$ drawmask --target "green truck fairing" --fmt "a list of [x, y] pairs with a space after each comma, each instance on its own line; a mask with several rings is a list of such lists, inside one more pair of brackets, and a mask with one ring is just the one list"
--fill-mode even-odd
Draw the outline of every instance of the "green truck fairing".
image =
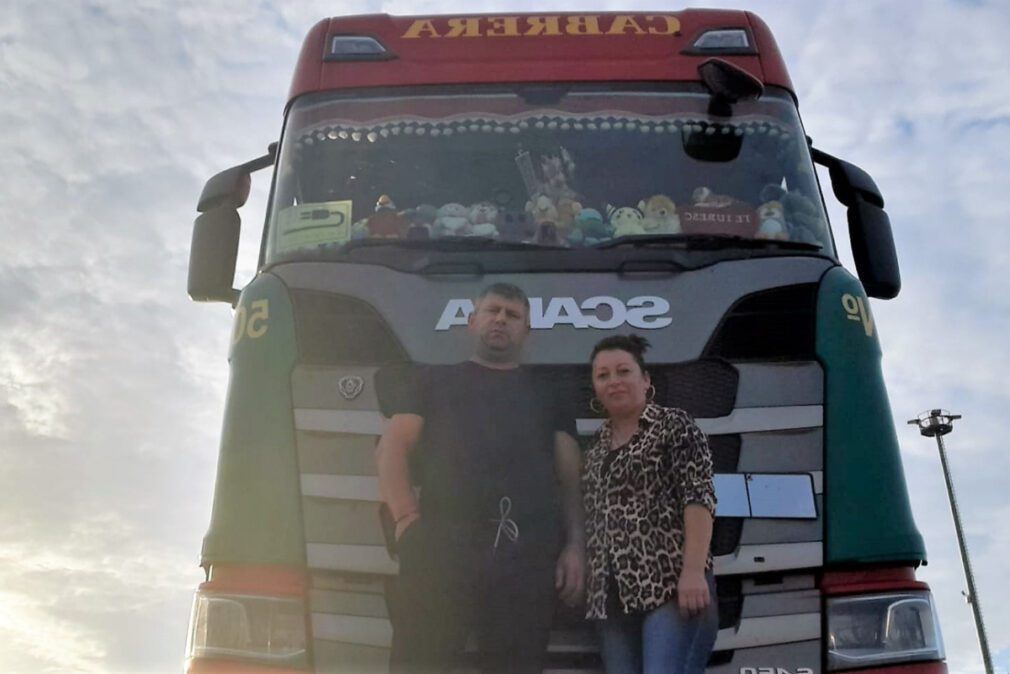
[[881, 369], [881, 350], [868, 301], [859, 282], [843, 268], [835, 267], [823, 276], [819, 291], [817, 314], [816, 352], [825, 370], [825, 500], [826, 504], [825, 561], [827, 566], [888, 562], [916, 564], [926, 559], [925, 547], [912, 517], [896, 434]]
[[204, 566], [222, 563], [305, 566], [305, 546], [301, 516], [301, 501], [291, 397], [290, 375], [297, 358], [293, 313], [287, 291], [274, 275], [261, 274], [243, 290], [236, 311], [230, 358], [231, 371], [225, 412], [211, 525], [204, 541], [202, 559]]

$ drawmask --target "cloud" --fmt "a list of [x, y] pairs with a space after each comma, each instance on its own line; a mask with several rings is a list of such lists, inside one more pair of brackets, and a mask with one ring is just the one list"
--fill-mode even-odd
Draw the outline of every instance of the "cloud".
[[[134, 616], [153, 616], [168, 603], [167, 598], [193, 591], [192, 564], [180, 557], [177, 547], [153, 540], [134, 522], [110, 512], [83, 512], [62, 531], [37, 531], [3, 522], [4, 534], [21, 531], [20, 542], [0, 545], [0, 587], [7, 588], [0, 596], [0, 637], [6, 645], [0, 664], [5, 672], [83, 672], [140, 671], [115, 666], [124, 659], [121, 639]], [[183, 610], [177, 615], [160, 618], [161, 625], [178, 625], [186, 618]], [[174, 644], [177, 653], [181, 653], [185, 635], [176, 629]], [[160, 637], [173, 642], [171, 631], [165, 630]]]

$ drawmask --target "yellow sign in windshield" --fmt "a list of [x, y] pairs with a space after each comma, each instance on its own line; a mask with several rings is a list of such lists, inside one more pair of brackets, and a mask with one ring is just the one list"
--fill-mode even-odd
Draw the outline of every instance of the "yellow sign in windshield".
[[275, 252], [281, 254], [295, 250], [331, 244], [342, 244], [348, 241], [351, 236], [352, 200], [294, 205], [285, 209], [278, 214], [275, 241]]

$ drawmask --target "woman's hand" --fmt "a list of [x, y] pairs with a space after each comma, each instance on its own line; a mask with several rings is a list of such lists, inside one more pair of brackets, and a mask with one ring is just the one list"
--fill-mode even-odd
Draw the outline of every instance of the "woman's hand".
[[703, 569], [690, 569], [686, 568], [681, 572], [677, 585], [678, 603], [681, 616], [685, 620], [701, 613], [712, 601], [707, 581]]

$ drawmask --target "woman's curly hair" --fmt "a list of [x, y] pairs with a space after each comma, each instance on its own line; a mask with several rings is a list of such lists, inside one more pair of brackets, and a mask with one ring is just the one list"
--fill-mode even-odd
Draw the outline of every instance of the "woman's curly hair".
[[631, 334], [629, 335], [617, 335], [605, 338], [599, 341], [594, 347], [591, 354], [590, 363], [594, 361], [598, 353], [605, 351], [619, 350], [629, 353], [635, 360], [644, 373], [646, 369], [644, 358], [644, 354], [650, 346], [649, 341], [645, 338], [638, 335]]

